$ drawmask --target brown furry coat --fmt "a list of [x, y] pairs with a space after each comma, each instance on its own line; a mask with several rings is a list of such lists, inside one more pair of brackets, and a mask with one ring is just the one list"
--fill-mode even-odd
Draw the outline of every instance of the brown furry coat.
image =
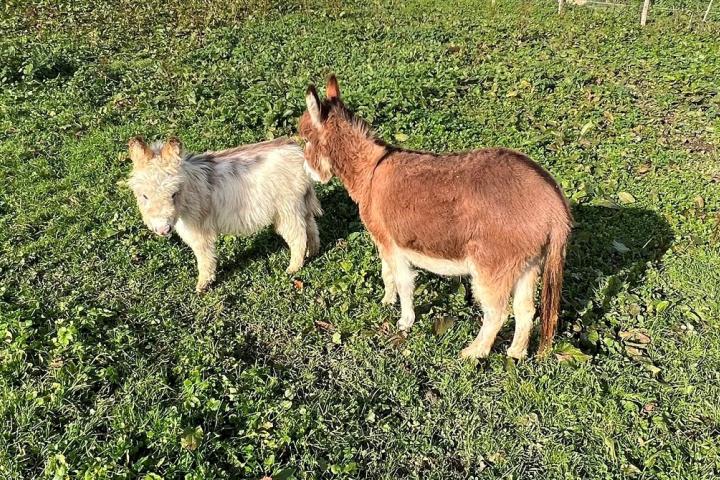
[[327, 85], [327, 100], [321, 104], [313, 87], [307, 91], [308, 110], [300, 120], [300, 134], [306, 141], [305, 156], [308, 170], [323, 182], [337, 174], [359, 207], [361, 219], [377, 244], [383, 263], [383, 275], [388, 293], [385, 301], [394, 301], [396, 290], [400, 297], [403, 311], [399, 327], [409, 329], [414, 318], [411, 287], [414, 266], [449, 275], [472, 275], [474, 295], [483, 307], [486, 320], [478, 338], [462, 355], [476, 357], [486, 356], [497, 331], [507, 315], [506, 306], [511, 293], [515, 296], [516, 337], [509, 351], [512, 356], [521, 357], [527, 353], [527, 337], [529, 309], [534, 313], [533, 298], [535, 281], [540, 267], [544, 262], [542, 303], [542, 349], [551, 344], [559, 309], [565, 248], [572, 222], [567, 203], [558, 185], [546, 171], [523, 154], [503, 148], [482, 149], [464, 153], [441, 155], [403, 150], [385, 144], [372, 136], [365, 123], [353, 116], [340, 101], [338, 82], [332, 76]]

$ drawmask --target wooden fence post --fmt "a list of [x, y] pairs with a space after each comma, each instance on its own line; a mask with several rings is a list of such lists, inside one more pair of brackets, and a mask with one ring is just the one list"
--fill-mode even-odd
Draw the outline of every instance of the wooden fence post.
[[703, 17], [703, 22], [705, 22], [706, 21], [711, 9], [713, 2], [713, 0], [710, 0], [709, 4]]
[[645, 26], [646, 25], [650, 4], [650, 0], [644, 0], [644, 2], [641, 15], [641, 26]]

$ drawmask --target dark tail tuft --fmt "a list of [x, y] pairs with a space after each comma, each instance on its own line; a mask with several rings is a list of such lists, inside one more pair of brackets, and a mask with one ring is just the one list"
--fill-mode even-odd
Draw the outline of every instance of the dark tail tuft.
[[543, 275], [543, 283], [541, 297], [541, 338], [539, 352], [541, 356], [548, 353], [553, 341], [558, 320], [562, 290], [565, 254], [569, 231], [564, 229], [551, 233], [546, 253]]

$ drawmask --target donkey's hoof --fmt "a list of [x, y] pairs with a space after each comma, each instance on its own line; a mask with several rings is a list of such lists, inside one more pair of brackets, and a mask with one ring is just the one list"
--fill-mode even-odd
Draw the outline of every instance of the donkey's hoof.
[[462, 350], [459, 356], [464, 359], [480, 359], [489, 357], [490, 350], [479, 346], [470, 345]]
[[526, 358], [527, 356], [527, 349], [514, 348], [512, 347], [507, 350], [507, 354], [508, 356], [517, 360], [521, 360]]
[[413, 326], [414, 322], [414, 318], [401, 318], [397, 323], [397, 328], [402, 331], [409, 331], [412, 326]]
[[382, 299], [380, 304], [387, 305], [391, 305], [395, 304], [397, 299], [397, 295], [391, 294], [386, 293]]
[[288, 267], [285, 272], [290, 275], [297, 273], [302, 267], [303, 266], [303, 262], [292, 262]]
[[195, 289], [198, 294], [206, 292], [209, 288], [212, 283], [213, 283], [215, 279], [216, 278], [213, 277], [203, 280], [197, 282], [196, 287]]

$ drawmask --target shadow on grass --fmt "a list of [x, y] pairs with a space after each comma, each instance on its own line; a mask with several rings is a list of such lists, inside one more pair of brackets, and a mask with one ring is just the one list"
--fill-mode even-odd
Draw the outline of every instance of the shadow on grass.
[[623, 289], [632, 289], [641, 281], [648, 265], [660, 259], [672, 243], [674, 235], [669, 224], [656, 212], [639, 208], [592, 206], [581, 205], [573, 207], [573, 215], [576, 223], [567, 251], [563, 297], [563, 319], [566, 328], [571, 322], [580, 321], [587, 327], [600, 321], [610, 310], [613, 298]]
[[[359, 218], [358, 209], [354, 202], [350, 199], [345, 189], [336, 181], [322, 189], [316, 188], [324, 214], [316, 219], [318, 224], [321, 242], [320, 255], [353, 232], [361, 231], [363, 227]], [[285, 249], [289, 252], [289, 248], [282, 238], [271, 228], [267, 228], [249, 239], [247, 248], [238, 249], [238, 255], [229, 259], [218, 258], [218, 278], [216, 284], [220, 284], [237, 271], [243, 269], [246, 264], [258, 259], [266, 258], [271, 254]], [[306, 264], [314, 262], [314, 258], [306, 259]]]

